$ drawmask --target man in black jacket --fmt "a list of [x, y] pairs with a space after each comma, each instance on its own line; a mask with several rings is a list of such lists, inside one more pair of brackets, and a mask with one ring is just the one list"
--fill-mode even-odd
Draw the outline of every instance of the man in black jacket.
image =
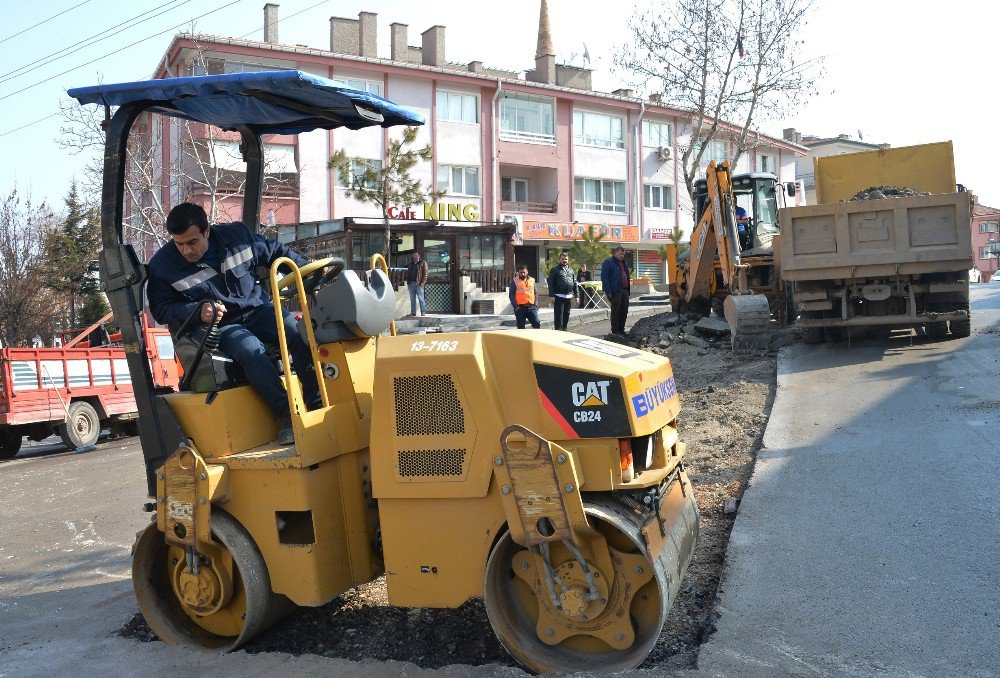
[[570, 312], [577, 285], [576, 278], [569, 264], [568, 254], [564, 252], [559, 255], [558, 265], [551, 269], [548, 278], [549, 295], [554, 297], [554, 321], [556, 330], [567, 330]]

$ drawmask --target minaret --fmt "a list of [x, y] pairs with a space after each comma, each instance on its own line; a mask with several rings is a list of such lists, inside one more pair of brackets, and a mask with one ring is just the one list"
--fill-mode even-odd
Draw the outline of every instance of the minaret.
[[539, 18], [539, 23], [536, 54], [535, 58], [546, 56], [555, 56], [555, 52], [553, 47], [548, 9], [547, 0], [541, 0]]
[[552, 84], [556, 83], [555, 51], [553, 46], [550, 25], [547, 0], [541, 0], [539, 18], [539, 26], [535, 62], [535, 68], [529, 79], [538, 82]]

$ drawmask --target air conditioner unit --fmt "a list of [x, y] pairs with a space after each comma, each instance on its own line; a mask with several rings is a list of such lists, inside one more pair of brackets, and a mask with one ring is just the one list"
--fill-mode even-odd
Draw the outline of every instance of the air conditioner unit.
[[658, 159], [665, 162], [670, 160], [672, 156], [672, 148], [665, 146], [660, 146], [657, 151], [657, 155]]

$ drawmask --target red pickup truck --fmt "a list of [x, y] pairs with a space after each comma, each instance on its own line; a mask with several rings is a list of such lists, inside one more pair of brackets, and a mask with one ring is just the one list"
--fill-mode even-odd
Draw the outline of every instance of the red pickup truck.
[[[68, 344], [61, 348], [0, 348], [0, 459], [13, 457], [19, 452], [24, 437], [37, 441], [57, 433], [69, 449], [80, 449], [94, 444], [103, 428], [134, 435], [137, 431], [136, 425], [137, 411], [124, 349], [114, 343], [120, 336], [111, 335], [109, 345], [94, 347], [84, 341]], [[168, 329], [150, 328], [144, 323], [147, 352], [156, 385], [176, 388], [179, 380], [179, 370]]]

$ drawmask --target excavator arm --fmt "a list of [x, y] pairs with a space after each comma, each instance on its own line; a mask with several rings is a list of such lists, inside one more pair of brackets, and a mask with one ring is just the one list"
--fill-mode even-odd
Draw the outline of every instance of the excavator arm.
[[671, 279], [670, 294], [673, 308], [680, 312], [691, 311], [708, 316], [716, 283], [715, 270], [716, 255], [723, 283], [730, 293], [724, 302], [725, 318], [730, 325], [733, 347], [762, 347], [766, 342], [770, 310], [765, 296], [751, 294], [747, 283], [746, 266], [742, 264], [735, 215], [735, 199], [729, 162], [716, 163], [712, 161], [706, 170], [707, 192], [704, 212], [692, 234], [690, 254], [686, 261], [678, 261], [674, 245], [668, 245], [668, 259]]

